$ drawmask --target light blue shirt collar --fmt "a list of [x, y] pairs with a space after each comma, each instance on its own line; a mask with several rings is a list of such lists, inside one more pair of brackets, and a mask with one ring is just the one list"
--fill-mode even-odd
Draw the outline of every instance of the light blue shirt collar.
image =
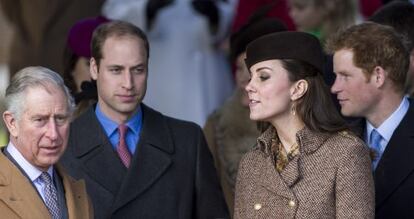
[[[142, 119], [143, 115], [141, 106], [140, 105], [137, 111], [126, 123], [129, 129], [126, 135], [126, 141], [129, 151], [133, 154], [135, 153], [136, 147], [139, 140], [140, 131], [142, 126]], [[118, 124], [112, 120], [103, 113], [97, 104], [95, 111], [98, 120], [101, 124], [108, 138], [112, 145], [115, 150], [119, 141], [119, 135], [117, 129], [119, 124]]]
[[[117, 130], [117, 129], [119, 125], [104, 114], [101, 110], [98, 104], [96, 106], [95, 112], [97, 117], [105, 131], [107, 136], [111, 137]], [[135, 135], [139, 134], [142, 118], [142, 114], [141, 107], [139, 107], [137, 111], [126, 123], [128, 127], [133, 133]]]
[[[385, 151], [386, 146], [390, 140], [393, 134], [393, 133], [400, 123], [408, 111], [409, 107], [409, 101], [407, 96], [404, 96], [398, 108], [376, 129], [383, 138], [383, 140], [381, 143], [381, 152]], [[367, 121], [366, 124], [366, 142], [370, 143], [369, 141], [369, 137], [371, 133], [374, 128], [372, 124], [371, 123]]]

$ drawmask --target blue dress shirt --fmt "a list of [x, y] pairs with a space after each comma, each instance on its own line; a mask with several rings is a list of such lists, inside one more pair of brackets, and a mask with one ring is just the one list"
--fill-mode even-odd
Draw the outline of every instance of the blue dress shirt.
[[[135, 154], [137, 144], [139, 140], [140, 133], [142, 125], [142, 111], [140, 106], [137, 111], [126, 123], [128, 130], [126, 136], [126, 143], [131, 154]], [[98, 120], [101, 124], [112, 145], [115, 151], [119, 140], [118, 124], [106, 116], [101, 110], [98, 104], [97, 105], [95, 111]]]
[[378, 151], [378, 155], [379, 157], [378, 161], [374, 164], [374, 169], [375, 169], [385, 150], [387, 145], [391, 138], [393, 133], [400, 123], [408, 111], [409, 107], [409, 102], [408, 97], [405, 96], [401, 102], [398, 108], [382, 123], [379, 127], [375, 128], [372, 124], [367, 121], [366, 125], [365, 142], [369, 145], [371, 144], [369, 137], [374, 128], [378, 131], [377, 132], [382, 136], [382, 138], [380, 142], [380, 151]]

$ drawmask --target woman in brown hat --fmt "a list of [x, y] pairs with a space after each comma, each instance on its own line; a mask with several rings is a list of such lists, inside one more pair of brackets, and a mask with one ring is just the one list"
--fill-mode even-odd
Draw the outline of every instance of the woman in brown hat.
[[309, 34], [300, 32], [282, 32], [266, 35], [250, 43], [247, 48], [245, 61], [250, 73], [251, 79], [246, 88], [249, 97], [250, 119], [262, 122], [263, 131], [254, 149], [245, 155], [240, 163], [236, 186], [235, 209], [234, 214], [236, 218], [374, 218], [374, 189], [369, 151], [362, 141], [347, 131], [347, 127], [333, 104], [328, 87], [324, 84], [322, 74], [324, 61], [321, 47], [317, 38]]

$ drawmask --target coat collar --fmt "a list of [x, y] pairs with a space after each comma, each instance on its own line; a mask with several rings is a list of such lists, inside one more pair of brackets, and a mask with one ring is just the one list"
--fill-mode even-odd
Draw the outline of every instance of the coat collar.
[[159, 178], [168, 168], [172, 162], [171, 156], [174, 152], [174, 146], [172, 132], [167, 118], [159, 113], [141, 103], [143, 115], [143, 122], [138, 145], [136, 150], [132, 158], [129, 169], [125, 168], [118, 157], [94, 113], [94, 107], [91, 107], [72, 124], [71, 131], [70, 145], [77, 162], [81, 162], [83, 171], [92, 180], [103, 187], [107, 191], [112, 194], [114, 201], [112, 212], [120, 208], [130, 201], [136, 198], [156, 182]]
[[377, 208], [381, 206], [392, 193], [397, 190], [398, 186], [406, 179], [406, 177], [413, 173], [414, 169], [414, 163], [411, 161], [414, 156], [414, 109], [413, 102], [411, 99], [410, 103], [410, 107], [407, 113], [394, 132], [379, 162], [374, 174], [376, 194], [376, 202]]
[[[143, 124], [141, 133], [141, 137], [145, 137], [145, 142], [165, 152], [170, 154], [173, 153], [174, 149], [172, 142], [172, 137], [169, 131], [160, 131], [163, 130], [168, 129], [168, 126], [161, 115], [161, 114], [155, 111], [143, 104], [141, 104], [142, 109], [143, 113]], [[94, 110], [95, 107], [90, 107], [85, 113], [78, 118], [77, 123], [82, 124], [76, 126], [78, 132], [90, 133], [90, 130], [97, 130], [96, 134], [90, 135], [86, 138], [82, 140], [85, 142], [81, 145], [73, 145], [77, 157], [81, 157], [103, 144], [104, 139], [106, 140], [104, 143], [108, 143], [106, 134], [102, 129], [100, 124], [95, 115]], [[159, 129], [155, 134], [151, 132]]]
[[[318, 132], [313, 131], [306, 127], [303, 128], [296, 133], [296, 139], [299, 145], [300, 152], [306, 154], [310, 154], [314, 152], [328, 139], [330, 135]], [[275, 128], [271, 125], [267, 130], [263, 132], [261, 136], [257, 140], [257, 148], [267, 155], [271, 156], [271, 142], [272, 138], [277, 138], [277, 134]]]
[[69, 176], [64, 169], [60, 164], [56, 164], [56, 171], [62, 179], [62, 183], [65, 191], [65, 195], [66, 205], [68, 210], [68, 214], [69, 218], [93, 218], [93, 212], [89, 198], [87, 194], [86, 187], [84, 180], [76, 180]]
[[49, 218], [50, 216], [49, 212], [43, 202], [41, 198], [27, 177], [23, 175], [19, 169], [0, 151], [0, 198], [5, 205], [6, 205], [22, 218]]
[[258, 150], [264, 153], [265, 155], [264, 159], [266, 159], [263, 175], [260, 179], [265, 179], [260, 182], [268, 190], [292, 200], [295, 196], [291, 189], [301, 178], [301, 160], [303, 156], [306, 156], [314, 152], [329, 138], [329, 134], [325, 134], [312, 131], [306, 127], [296, 133], [296, 137], [299, 147], [300, 152], [298, 156], [295, 156], [293, 160], [290, 161], [282, 172], [278, 173], [274, 165], [271, 154], [271, 144], [272, 138], [277, 138], [276, 130], [271, 125], [258, 139], [257, 144]]

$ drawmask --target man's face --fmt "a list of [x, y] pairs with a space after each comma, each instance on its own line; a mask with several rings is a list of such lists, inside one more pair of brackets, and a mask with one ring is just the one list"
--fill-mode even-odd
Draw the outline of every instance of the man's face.
[[410, 62], [409, 69], [407, 75], [406, 86], [408, 86], [408, 93], [409, 95], [414, 96], [414, 48], [411, 52], [410, 58]]
[[315, 6], [311, 3], [306, 3], [306, 1], [301, 1], [289, 0], [289, 14], [294, 22], [298, 30], [304, 31], [308, 31], [318, 29], [321, 27], [326, 13], [320, 9], [320, 7]]
[[98, 103], [103, 113], [113, 120], [119, 123], [123, 123], [134, 114], [138, 106], [141, 102], [145, 95], [147, 83], [147, 53], [143, 41], [136, 37], [130, 36], [118, 37], [114, 36], [106, 39], [102, 49], [102, 56], [99, 67], [93, 57], [91, 60], [91, 75], [93, 79], [97, 81], [98, 93]]
[[241, 95], [240, 100], [242, 105], [248, 107], [250, 101], [246, 91], [245, 90], [246, 85], [249, 83], [250, 78], [250, 74], [244, 61], [246, 57], [246, 53], [244, 52], [237, 57], [236, 62], [236, 69], [235, 73], [236, 83], [237, 89], [239, 89], [241, 93]]
[[62, 90], [51, 85], [46, 88], [40, 87], [26, 88], [24, 100], [24, 109], [19, 117], [7, 111], [2, 115], [9, 130], [12, 142], [27, 161], [42, 171], [46, 171], [49, 167], [57, 162], [66, 149], [69, 131], [70, 115], [68, 111], [67, 98]]
[[376, 103], [378, 103], [378, 91], [373, 82], [372, 75], [368, 80], [361, 68], [355, 66], [353, 60], [353, 52], [348, 49], [343, 49], [335, 52], [333, 60], [336, 77], [335, 81], [331, 89], [331, 93], [337, 94], [337, 97], [341, 106], [341, 112], [344, 116], [359, 117], [364, 117], [366, 118], [373, 113]]

